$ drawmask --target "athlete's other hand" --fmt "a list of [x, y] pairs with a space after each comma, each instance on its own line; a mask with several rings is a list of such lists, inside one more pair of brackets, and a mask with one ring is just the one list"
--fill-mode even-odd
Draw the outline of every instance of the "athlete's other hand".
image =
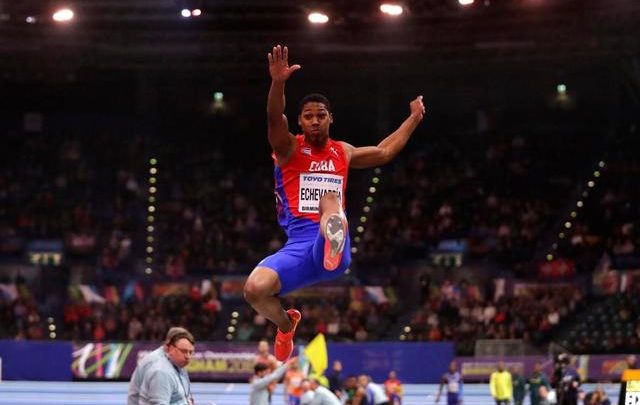
[[289, 67], [288, 58], [288, 48], [285, 46], [278, 45], [273, 48], [272, 52], [268, 54], [269, 68], [269, 72], [273, 81], [284, 81], [288, 80], [292, 73], [302, 68], [299, 64], [295, 64]]
[[410, 107], [411, 115], [415, 116], [419, 118], [419, 120], [422, 120], [426, 112], [425, 105], [424, 107], [423, 101], [423, 97], [424, 96], [420, 95], [410, 102]]

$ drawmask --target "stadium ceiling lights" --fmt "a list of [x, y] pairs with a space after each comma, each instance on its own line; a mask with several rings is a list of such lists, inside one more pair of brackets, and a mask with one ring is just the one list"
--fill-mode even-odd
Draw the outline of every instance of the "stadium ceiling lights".
[[202, 9], [198, 8], [192, 9], [185, 8], [181, 10], [181, 16], [185, 18], [195, 17], [199, 17], [203, 14]]
[[381, 12], [390, 16], [398, 16], [402, 14], [404, 10], [402, 6], [398, 4], [388, 3], [384, 3], [379, 6]]
[[53, 20], [60, 23], [66, 23], [71, 21], [74, 17], [74, 11], [68, 8], [64, 8], [56, 10], [52, 16]]
[[474, 0], [458, 0], [459, 4], [463, 6], [468, 6], [473, 4], [474, 2]]
[[322, 12], [316, 11], [315, 11], [308, 14], [308, 20], [313, 24], [326, 24], [329, 20], [329, 19], [328, 15]]

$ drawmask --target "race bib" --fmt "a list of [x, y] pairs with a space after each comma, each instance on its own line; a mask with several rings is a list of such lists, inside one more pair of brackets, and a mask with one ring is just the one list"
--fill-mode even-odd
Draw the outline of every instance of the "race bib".
[[335, 192], [338, 196], [339, 200], [342, 202], [343, 176], [321, 173], [301, 173], [299, 180], [299, 204], [298, 211], [302, 213], [318, 213], [320, 200], [323, 195], [329, 192]]
[[456, 381], [450, 381], [448, 384], [448, 392], [455, 393], [457, 393], [459, 390], [459, 383]]

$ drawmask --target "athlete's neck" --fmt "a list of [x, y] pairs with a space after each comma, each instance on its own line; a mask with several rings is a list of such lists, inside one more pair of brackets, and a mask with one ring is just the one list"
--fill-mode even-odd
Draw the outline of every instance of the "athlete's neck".
[[308, 135], [304, 134], [305, 143], [306, 143], [314, 148], [318, 148], [319, 149], [326, 147], [329, 142], [329, 138], [330, 139], [328, 135], [323, 137], [318, 136]]

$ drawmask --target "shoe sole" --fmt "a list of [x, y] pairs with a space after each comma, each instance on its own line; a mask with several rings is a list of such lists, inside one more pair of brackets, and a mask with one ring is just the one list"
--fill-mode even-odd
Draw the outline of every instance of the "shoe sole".
[[338, 267], [341, 261], [347, 235], [347, 231], [345, 223], [340, 215], [336, 214], [330, 216], [325, 226], [325, 240], [323, 265], [326, 270], [333, 271]]

